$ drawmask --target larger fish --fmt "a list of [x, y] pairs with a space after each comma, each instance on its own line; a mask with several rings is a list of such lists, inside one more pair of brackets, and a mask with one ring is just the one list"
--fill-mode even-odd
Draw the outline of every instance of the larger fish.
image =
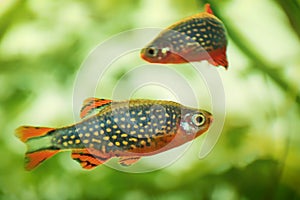
[[26, 161], [26, 169], [31, 170], [50, 157], [61, 151], [71, 150], [73, 159], [77, 160], [84, 169], [91, 169], [105, 162], [113, 157], [119, 157], [119, 163], [123, 165], [129, 165], [137, 161], [142, 157], [156, 154], [181, 145], [192, 140], [208, 130], [213, 118], [209, 112], [203, 110], [186, 107], [171, 101], [149, 100], [114, 101], [102, 99], [89, 98], [85, 102], [81, 112], [82, 121], [70, 126], [59, 128], [51, 128], [24, 126], [20, 127], [16, 130], [16, 134], [21, 140], [27, 144]]
[[227, 69], [228, 67], [228, 63], [226, 54], [227, 42], [225, 27], [221, 20], [216, 17], [211, 9], [209, 4], [205, 4], [205, 11], [186, 18], [172, 25], [164, 30], [149, 44], [141, 50], [141, 57], [145, 60], [152, 63], [183, 63], [206, 60], [211, 64], [215, 66], [221, 65]]

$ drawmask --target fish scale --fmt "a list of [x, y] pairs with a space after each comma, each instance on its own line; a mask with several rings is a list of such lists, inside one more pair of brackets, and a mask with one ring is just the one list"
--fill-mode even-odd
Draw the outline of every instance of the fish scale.
[[198, 42], [202, 48], [197, 48], [198, 52], [205, 51], [211, 51], [215, 49], [222, 48], [227, 41], [225, 35], [223, 34], [224, 30], [224, 26], [218, 20], [209, 18], [194, 18], [187, 21], [179, 24], [173, 27], [168, 30], [169, 34], [163, 33], [166, 35], [162, 37], [164, 37], [174, 45], [174, 50], [178, 52], [182, 51], [186, 47], [183, 45], [192, 42]]
[[148, 105], [143, 107], [143, 108], [140, 112], [138, 107], [134, 107], [129, 109], [117, 109], [114, 111], [108, 112], [103, 116], [95, 116], [75, 126], [64, 128], [56, 132], [56, 136], [53, 139], [53, 145], [56, 147], [61, 149], [66, 148], [74, 148], [78, 146], [83, 147], [95, 148], [102, 151], [104, 145], [106, 148], [104, 153], [114, 151], [117, 149], [128, 150], [135, 148], [143, 148], [143, 146], [149, 146], [155, 137], [162, 134], [173, 134], [180, 119], [180, 110], [176, 107], [167, 105], [160, 109], [155, 110], [152, 105]]
[[207, 131], [213, 119], [211, 114], [204, 110], [187, 107], [175, 102], [158, 100], [144, 100], [144, 99], [125, 101], [113, 101], [105, 99], [90, 98], [85, 100], [80, 114], [82, 121], [72, 125], [60, 128], [55, 128], [24, 126], [20, 127], [16, 130], [16, 135], [27, 145], [26, 160], [26, 169], [31, 170], [47, 159], [59, 152], [64, 151], [72, 151], [72, 158], [80, 163], [83, 168], [87, 169], [91, 169], [101, 164], [114, 157], [118, 158], [121, 165], [128, 166], [138, 161], [141, 157], [153, 155], [172, 149], [192, 140]]

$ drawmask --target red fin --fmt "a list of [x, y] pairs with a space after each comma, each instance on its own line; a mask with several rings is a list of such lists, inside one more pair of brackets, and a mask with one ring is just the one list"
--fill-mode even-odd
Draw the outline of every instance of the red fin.
[[96, 150], [90, 149], [79, 149], [77, 150], [73, 150], [71, 155], [73, 159], [79, 162], [81, 166], [85, 169], [92, 169], [97, 166], [100, 165], [109, 159], [111, 158], [104, 155], [100, 152]]
[[214, 15], [214, 14], [211, 8], [209, 3], [208, 3], [206, 4], [205, 5], [205, 12], [209, 13], [210, 14]]
[[125, 166], [129, 166], [135, 163], [140, 160], [141, 157], [136, 156], [134, 157], [120, 157], [119, 162], [121, 165]]
[[47, 137], [48, 133], [55, 130], [54, 128], [40, 127], [20, 126], [22, 127], [17, 128], [16, 131], [16, 136], [20, 138], [20, 140], [26, 143], [27, 147], [27, 151], [31, 151], [25, 154], [25, 158], [26, 162], [25, 167], [28, 170], [32, 170], [42, 162], [52, 156], [60, 150], [54, 150], [50, 149], [52, 144], [51, 143], [51, 136]]
[[60, 151], [58, 150], [41, 150], [43, 151], [39, 151], [31, 153], [26, 153], [26, 162], [25, 166], [26, 170], [31, 170], [38, 166], [41, 163], [45, 160], [51, 157]]
[[81, 110], [80, 117], [83, 118], [84, 118], [90, 115], [96, 111], [98, 111], [98, 112], [106, 106], [110, 104], [112, 101], [113, 100], [104, 99], [100, 99], [91, 97], [91, 98], [86, 99], [83, 104], [83, 106]]
[[212, 58], [208, 60], [209, 63], [215, 66], [219, 66], [219, 65], [224, 67], [227, 71], [228, 67], [228, 63], [226, 53], [226, 48], [222, 48], [222, 49], [217, 50], [213, 53], [210, 53], [210, 54]]
[[18, 128], [17, 128], [15, 132], [16, 136], [22, 141], [25, 142], [29, 139], [31, 138], [43, 136], [47, 134], [49, 132], [56, 129], [52, 128], [42, 127], [40, 127], [22, 126]]

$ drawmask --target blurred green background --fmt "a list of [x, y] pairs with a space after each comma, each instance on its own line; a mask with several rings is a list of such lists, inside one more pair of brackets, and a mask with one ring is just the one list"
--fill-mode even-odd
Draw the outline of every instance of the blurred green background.
[[[29, 199], [61, 200], [68, 199], [212, 199], [300, 199], [300, 127], [299, 122], [300, 100], [299, 92], [300, 78], [300, 2], [296, 0], [213, 0], [209, 1], [183, 0], [100, 0], [83, 1], [75, 0], [56, 1], [20, 0], [0, 0], [0, 159], [0, 199], [10, 200]], [[58, 127], [73, 123], [72, 95], [76, 74], [85, 58], [94, 47], [111, 36], [133, 28], [156, 27], [165, 27], [182, 18], [203, 10], [203, 4], [210, 2], [216, 16], [222, 19], [226, 26], [229, 38], [228, 54], [230, 70], [218, 69], [223, 80], [226, 97], [226, 119], [224, 129], [216, 146], [206, 158], [199, 160], [197, 156], [201, 139], [196, 141], [187, 153], [170, 166], [153, 172], [137, 174], [121, 172], [102, 165], [91, 171], [82, 170], [80, 166], [70, 158], [70, 153], [66, 152], [56, 155], [32, 172], [25, 171], [23, 167], [25, 147], [14, 135], [14, 129], [23, 124]], [[110, 88], [127, 69], [124, 65], [110, 80]], [[184, 74], [189, 75], [189, 68], [174, 66]], [[103, 91], [103, 97], [110, 98], [109, 91]]]

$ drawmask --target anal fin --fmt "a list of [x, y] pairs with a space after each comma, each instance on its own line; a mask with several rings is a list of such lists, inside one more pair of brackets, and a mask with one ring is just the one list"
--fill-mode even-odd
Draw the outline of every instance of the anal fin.
[[96, 150], [92, 149], [77, 149], [72, 151], [72, 159], [73, 159], [79, 162], [83, 169], [92, 169], [97, 166], [102, 164], [111, 158], [104, 155], [100, 152]]
[[119, 162], [122, 166], [129, 166], [135, 163], [140, 160], [141, 157], [136, 156], [132, 156], [130, 157], [120, 157]]
[[228, 67], [228, 62], [226, 54], [226, 48], [227, 47], [215, 50], [211, 53], [209, 53], [212, 59], [210, 59], [207, 61], [211, 64], [215, 66], [220, 66], [218, 65], [223, 66], [227, 71]]

